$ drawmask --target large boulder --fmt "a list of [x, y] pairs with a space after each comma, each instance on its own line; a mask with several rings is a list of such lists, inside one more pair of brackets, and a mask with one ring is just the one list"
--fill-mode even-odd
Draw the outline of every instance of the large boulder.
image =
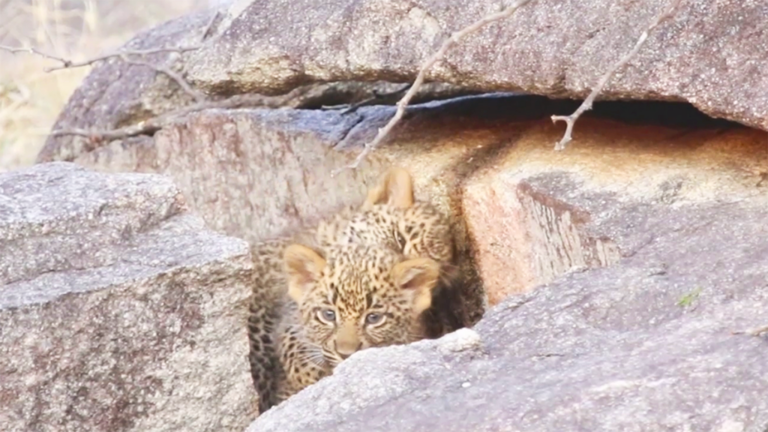
[[[452, 33], [500, 9], [500, 4], [481, 0], [444, 1], [440, 0], [366, 0], [293, 1], [288, 8], [283, 0], [235, 1], [232, 5], [187, 16], [141, 34], [125, 46], [129, 49], [148, 49], [160, 47], [201, 47], [183, 54], [164, 52], [146, 56], [151, 62], [186, 72], [187, 79], [212, 99], [244, 93], [279, 95], [298, 90], [297, 98], [305, 101], [301, 88], [330, 82], [329, 99], [361, 99], [361, 87], [345, 88], [343, 83], [380, 81], [411, 82], [421, 64]], [[487, 26], [455, 46], [428, 72], [427, 80], [455, 85], [459, 90], [520, 91], [553, 97], [584, 98], [610, 66], [628, 53], [647, 26], [669, 6], [669, 1], [568, 0], [559, 2], [531, 1], [507, 19]], [[683, 1], [674, 15], [653, 31], [639, 53], [609, 81], [600, 98], [609, 99], [688, 101], [709, 115], [734, 120], [753, 127], [768, 128], [765, 112], [768, 107], [768, 82], [760, 67], [768, 55], [762, 46], [764, 5], [759, 2], [733, 2], [724, 8], [708, 0]], [[193, 99], [169, 78], [143, 65], [127, 64], [116, 58], [98, 67], [75, 94], [54, 129], [88, 128], [105, 129], [141, 122], [173, 107], [191, 103]], [[59, 135], [48, 140], [39, 161], [68, 160], [104, 142]], [[318, 108], [324, 99], [323, 90], [308, 103], [292, 103], [294, 95], [275, 103]]]
[[0, 175], [0, 383], [0, 423], [3, 431], [240, 431], [255, 415], [256, 397], [250, 379], [245, 328], [246, 300], [250, 292], [252, 265], [247, 242], [208, 231], [201, 218], [190, 213], [181, 193], [168, 177], [143, 174], [108, 175], [92, 172], [70, 163], [56, 162]]
[[[287, 8], [282, 0], [253, 1], [224, 28], [220, 28], [221, 38], [190, 55], [190, 79], [201, 87], [209, 90], [280, 92], [308, 82], [382, 79], [412, 81], [420, 65], [453, 33], [503, 8], [501, 4], [484, 0], [464, 0], [447, 3], [442, 0], [331, 0], [327, 1], [297, 0]], [[670, 6], [670, 0], [652, 0], [639, 3], [633, 0], [567, 0], [555, 2], [530, 1], [508, 19], [489, 25], [461, 41], [427, 75], [429, 80], [458, 84], [462, 87], [489, 90], [520, 90], [534, 94], [558, 97], [585, 97], [609, 67], [629, 52], [645, 29]], [[723, 117], [766, 129], [768, 125], [764, 112], [768, 109], [768, 80], [760, 67], [768, 58], [762, 43], [764, 33], [762, 17], [768, 11], [762, 2], [730, 2], [725, 8], [708, 0], [692, 0], [681, 2], [673, 17], [653, 31], [642, 49], [605, 88], [601, 97], [615, 99], [686, 101], [712, 116]]]
[[[268, 92], [261, 89], [239, 94], [227, 90], [215, 91], [190, 85], [188, 89], [182, 88], [174, 78], [158, 70], [169, 70], [186, 81], [190, 79], [187, 72], [192, 66], [189, 56], [192, 52], [219, 40], [215, 30], [226, 28], [248, 2], [237, 2], [231, 7], [221, 6], [187, 15], [139, 33], [118, 50], [134, 54], [125, 58], [113, 57], [99, 63], [74, 93], [54, 125], [53, 130], [70, 132], [50, 135], [37, 158], [38, 162], [70, 161], [82, 154], [107, 145], [136, 145], [163, 127], [173, 124], [186, 113], [197, 111], [216, 103], [222, 103], [227, 110], [261, 107], [274, 108], [284, 107], [318, 109], [352, 103], [364, 103], [393, 104], [402, 93], [403, 84], [384, 81], [349, 80], [338, 82], [324, 82], [308, 81], [279, 94], [261, 95]], [[478, 91], [446, 83], [426, 83], [415, 96], [412, 102], [417, 102], [477, 93]], [[108, 134], [123, 128], [133, 129], [128, 133], [120, 133], [117, 137]]]

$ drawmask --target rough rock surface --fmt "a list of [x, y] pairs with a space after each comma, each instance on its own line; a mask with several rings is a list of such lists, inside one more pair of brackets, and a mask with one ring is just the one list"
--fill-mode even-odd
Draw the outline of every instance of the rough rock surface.
[[[337, 111], [245, 109], [236, 111], [208, 110], [188, 116], [184, 121], [159, 131], [154, 138], [134, 145], [110, 145], [82, 155], [74, 162], [105, 171], [142, 171], [162, 173], [171, 176], [190, 200], [190, 205], [205, 218], [208, 225], [218, 231], [245, 239], [251, 242], [275, 236], [314, 222], [321, 215], [326, 215], [346, 205], [361, 203], [367, 190], [385, 169], [391, 165], [394, 155], [386, 152], [374, 156], [358, 171], [346, 170], [334, 175], [333, 171], [351, 162], [355, 155], [348, 151], [337, 151], [349, 145], [345, 140], [350, 135], [353, 143], [358, 143], [362, 136], [369, 136], [392, 111], [379, 107], [366, 107], [359, 114], [343, 115]], [[460, 219], [454, 218], [460, 250], [465, 258], [462, 264], [470, 281], [462, 287], [463, 297], [454, 305], [467, 325], [476, 322], [484, 310], [485, 297], [472, 269], [466, 232]], [[428, 199], [455, 217], [455, 211], [443, 189], [419, 187], [419, 199]], [[457, 149], [452, 150], [453, 156], [432, 168], [446, 169], [449, 163], [456, 162]], [[428, 180], [419, 174], [419, 183]], [[406, 162], [403, 155], [397, 159]]]
[[[539, 197], [542, 207], [565, 208], [589, 218], [584, 224], [594, 237], [612, 239], [623, 258], [612, 266], [570, 273], [529, 293], [510, 297], [491, 310], [473, 330], [463, 330], [436, 341], [425, 341], [409, 346], [362, 351], [340, 365], [334, 374], [258, 418], [247, 432], [380, 431], [631, 431], [764, 431], [768, 426], [768, 365], [766, 358], [767, 338], [733, 333], [768, 325], [768, 231], [764, 228], [768, 210], [764, 188], [753, 183], [740, 186], [735, 171], [719, 168], [703, 183], [696, 165], [711, 165], [717, 144], [703, 141], [697, 159], [678, 155], [687, 172], [676, 181], [647, 187], [656, 180], [639, 172], [650, 160], [638, 161], [638, 171], [608, 184], [577, 170], [523, 176], [529, 196]], [[656, 188], [657, 200], [646, 194]], [[592, 164], [611, 165], [604, 160]]]
[[[318, 81], [393, 79], [410, 81], [420, 65], [450, 34], [502, 8], [500, 3], [481, 0], [444, 1], [440, 0], [367, 0], [295, 1], [269, 0], [250, 3], [222, 32], [221, 39], [190, 56], [191, 78], [204, 88], [246, 91], [283, 91], [298, 84]], [[563, 1], [533, 1], [520, 8], [511, 18], [483, 29], [454, 48], [429, 74], [431, 80], [459, 84], [468, 88], [492, 90], [520, 90], [536, 94], [563, 97], [584, 97], [609, 66], [630, 51], [644, 29], [671, 3], [667, 0], [652, 0], [639, 3], [633, 0], [567, 0]], [[656, 29], [636, 58], [606, 88], [602, 96], [610, 98], [688, 101], [709, 115], [720, 116], [768, 129], [765, 113], [768, 108], [768, 80], [759, 67], [768, 58], [763, 42], [767, 36], [760, 17], [768, 13], [768, 5], [762, 2], [693, 0], [683, 2], [673, 18]]]
[[0, 421], [3, 431], [241, 431], [254, 416], [255, 396], [250, 383], [244, 320], [252, 268], [247, 242], [210, 232], [200, 218], [189, 213], [182, 195], [170, 179], [156, 175], [136, 174], [107, 175], [86, 170], [73, 164], [58, 162], [0, 175], [0, 383]]
[[[119, 59], [112, 59], [98, 65], [75, 91], [54, 125], [53, 130], [68, 129], [109, 130], [141, 122], [182, 105], [191, 103], [192, 99], [167, 77], [143, 65], [127, 64]], [[214, 13], [213, 11], [201, 11], [178, 20], [173, 20], [140, 34], [126, 44], [124, 48], [130, 50], [148, 50], [159, 47], [176, 48], [198, 45], [206, 24]], [[68, 161], [79, 154], [100, 146], [100, 142], [82, 137], [62, 136], [51, 136], [38, 157], [38, 162]], [[143, 56], [143, 60], [158, 66], [174, 68], [180, 54], [173, 52], [161, 52]], [[60, 143], [52, 149], [52, 142]]]
[[[419, 66], [451, 33], [498, 9], [500, 4], [483, 0], [444, 1], [440, 0], [333, 0], [318, 2], [311, 0], [268, 0], [255, 2], [237, 1], [224, 11], [200, 50], [186, 53], [176, 66], [188, 72], [188, 78], [213, 98], [239, 93], [283, 93], [316, 83], [383, 80], [399, 82], [411, 82]], [[429, 80], [456, 85], [459, 89], [520, 91], [556, 97], [584, 98], [607, 68], [628, 52], [648, 24], [670, 3], [666, 0], [653, 0], [640, 3], [633, 0], [568, 0], [559, 2], [531, 1], [505, 22], [489, 25], [451, 50], [430, 72]], [[768, 54], [762, 43], [766, 36], [761, 17], [768, 13], [768, 5], [758, 2], [693, 0], [682, 2], [676, 14], [651, 33], [644, 48], [607, 86], [600, 97], [611, 99], [687, 101], [710, 115], [729, 119], [768, 130], [768, 81], [760, 68]], [[190, 100], [170, 79], [143, 66], [128, 66], [113, 62], [96, 68], [72, 99], [54, 128], [109, 128], [136, 122]], [[173, 21], [136, 37], [127, 48], [197, 45], [214, 13], [213, 9]], [[69, 160], [101, 143], [81, 138], [52, 137], [40, 155], [39, 161]], [[170, 62], [176, 55], [160, 54], [151, 59], [156, 62]]]
[[[193, 110], [219, 102], [233, 94], [227, 91], [219, 92], [191, 88], [204, 100], [199, 102], [165, 75], [145, 65], [125, 62], [119, 59], [112, 59], [98, 65], [72, 96], [53, 127], [54, 131], [86, 130], [103, 132], [136, 125], [152, 120], [162, 125], [171, 124], [177, 119], [174, 113], [181, 109]], [[220, 7], [188, 15], [138, 34], [120, 49], [128, 51], [151, 51], [158, 48], [171, 48], [171, 51], [162, 51], [144, 55], [142, 60], [156, 66], [168, 68], [183, 76], [190, 67], [189, 56], [195, 49], [216, 42], [210, 30], [227, 25], [238, 10], [234, 6], [230, 9]], [[284, 107], [318, 109], [322, 107], [356, 103], [393, 104], [402, 93], [395, 94], [404, 85], [383, 81], [365, 82], [352, 80], [340, 82], [318, 83], [312, 82], [289, 89], [278, 95], [243, 94], [236, 96], [240, 99], [228, 104], [229, 110], [244, 107]], [[106, 145], [118, 145], [151, 136], [155, 131], [151, 127], [138, 136], [98, 139], [80, 135], [52, 134], [38, 156], [38, 162], [70, 161], [82, 154]], [[413, 99], [414, 104], [422, 101], [478, 93], [473, 90], [445, 83], [426, 83]]]

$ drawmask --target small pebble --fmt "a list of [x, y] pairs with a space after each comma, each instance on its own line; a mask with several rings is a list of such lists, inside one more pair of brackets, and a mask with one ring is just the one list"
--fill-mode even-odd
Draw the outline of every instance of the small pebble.
[[445, 354], [480, 349], [482, 348], [482, 341], [480, 335], [472, 329], [463, 328], [444, 336], [437, 341], [439, 351]]

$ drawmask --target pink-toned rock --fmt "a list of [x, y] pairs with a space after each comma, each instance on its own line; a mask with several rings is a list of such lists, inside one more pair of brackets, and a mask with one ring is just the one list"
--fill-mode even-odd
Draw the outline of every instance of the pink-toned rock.
[[0, 175], [0, 401], [0, 428], [5, 432], [40, 431], [241, 431], [256, 414], [256, 394], [251, 384], [247, 359], [248, 342], [244, 325], [253, 267], [247, 242], [207, 230], [201, 218], [190, 213], [184, 199], [169, 178], [155, 175], [95, 173], [71, 163], [56, 162]]
[[[238, 1], [218, 10], [221, 14], [201, 48], [178, 57], [174, 52], [152, 55], [150, 61], [188, 71], [187, 77], [214, 99], [240, 93], [283, 94], [299, 90], [297, 94], [265, 104], [312, 107], [364, 99], [373, 90], [387, 88], [359, 83], [377, 81], [412, 82], [421, 63], [452, 33], [502, 7], [483, 0], [464, 0], [447, 3], [443, 0], [325, 0], [297, 0], [288, 5], [283, 0]], [[518, 91], [561, 98], [584, 98], [610, 66], [628, 53], [647, 26], [671, 3], [667, 0], [652, 0], [639, 4], [632, 0], [566, 0], [558, 2], [531, 1], [510, 18], [487, 26], [455, 46], [428, 72], [428, 80], [455, 86], [434, 92], [437, 97], [469, 91]], [[610, 80], [601, 95], [602, 99], [684, 101], [711, 115], [729, 119], [768, 130], [768, 81], [759, 66], [768, 59], [762, 18], [767, 8], [760, 2], [692, 0], [682, 2], [675, 14], [652, 32], [639, 54]], [[171, 79], [148, 68], [112, 61], [95, 68], [69, 102], [53, 129], [82, 128], [106, 129], [137, 123], [192, 101]], [[198, 45], [216, 10], [209, 10], [183, 17], [142, 33], [125, 46], [130, 49]], [[50, 137], [38, 161], [68, 160], [108, 142], [68, 136]], [[313, 93], [312, 86], [329, 86]]]

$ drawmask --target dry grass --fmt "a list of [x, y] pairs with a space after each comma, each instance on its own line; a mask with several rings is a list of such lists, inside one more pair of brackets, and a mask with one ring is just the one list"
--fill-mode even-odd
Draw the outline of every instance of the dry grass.
[[[34, 47], [54, 55], [75, 60], [82, 60], [116, 49], [138, 31], [145, 28], [208, 5], [204, 0], [0, 0], [0, 45]], [[0, 122], [0, 172], [33, 163], [36, 156], [59, 113], [74, 90], [91, 69], [84, 68], [47, 73], [43, 70], [57, 63], [26, 53], [12, 54], [0, 51]]]

